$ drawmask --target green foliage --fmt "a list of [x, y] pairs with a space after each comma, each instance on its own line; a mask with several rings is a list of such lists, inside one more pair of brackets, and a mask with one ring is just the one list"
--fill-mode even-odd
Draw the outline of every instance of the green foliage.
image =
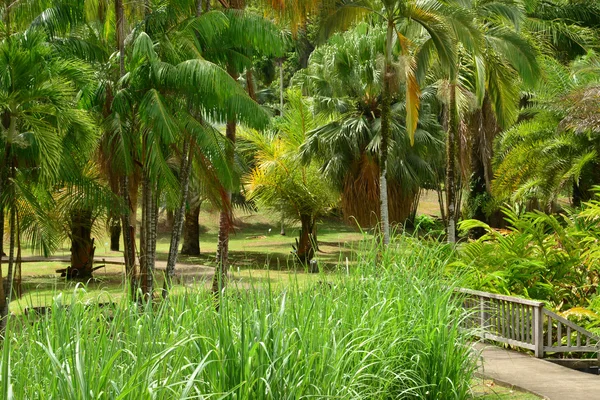
[[545, 214], [541, 212], [520, 212], [515, 209], [503, 208], [504, 213], [509, 226], [508, 230], [496, 230], [477, 220], [464, 220], [459, 227], [464, 231], [476, 228], [483, 228], [487, 233], [478, 240], [469, 242], [461, 249], [459, 260], [454, 263], [454, 267], [466, 270], [474, 288], [507, 294], [514, 294], [545, 301], [558, 310], [587, 305], [597, 295], [596, 290], [599, 273], [598, 265], [600, 250], [598, 243], [600, 231], [594, 219], [598, 217], [598, 201], [589, 203], [580, 211], [572, 211], [558, 216]]
[[349, 274], [324, 276], [325, 281], [302, 288], [291, 282], [288, 289], [230, 287], [216, 312], [213, 296], [206, 291], [189, 290], [157, 305], [140, 308], [138, 304], [123, 302], [104, 307], [81, 302], [81, 287], [71, 296], [57, 296], [47, 314], [26, 316], [12, 321], [3, 346], [0, 381], [3, 398], [120, 399], [225, 398], [248, 399], [348, 398], [357, 399], [466, 399], [470, 397], [469, 388], [476, 363], [466, 333], [459, 329], [463, 311], [450, 286], [440, 276], [450, 253], [445, 246], [425, 246], [409, 239], [401, 239], [383, 250], [375, 241], [365, 250], [357, 268]]
[[298, 90], [289, 90], [284, 116], [274, 122], [273, 130], [265, 132], [247, 131], [242, 136], [250, 145], [248, 150], [254, 154], [255, 167], [248, 177], [249, 198], [255, 200], [262, 206], [284, 211], [289, 219], [298, 219], [304, 215], [314, 218], [324, 214], [335, 204], [337, 197], [335, 192], [321, 174], [316, 163], [303, 164], [297, 150], [306, 139], [307, 133], [318, 125], [322, 118], [314, 114], [308, 102]]

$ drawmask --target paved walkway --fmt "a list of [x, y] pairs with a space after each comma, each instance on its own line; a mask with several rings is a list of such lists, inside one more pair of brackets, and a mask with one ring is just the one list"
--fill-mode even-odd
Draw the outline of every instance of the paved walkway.
[[483, 366], [479, 366], [479, 372], [483, 375], [504, 384], [517, 387], [550, 400], [600, 400], [600, 376], [574, 370], [525, 354], [500, 348], [493, 345], [477, 343], [473, 346], [480, 352], [483, 359]]

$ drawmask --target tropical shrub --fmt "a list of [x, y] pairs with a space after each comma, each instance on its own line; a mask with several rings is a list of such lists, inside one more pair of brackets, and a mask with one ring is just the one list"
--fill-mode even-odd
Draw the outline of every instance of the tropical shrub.
[[478, 289], [507, 294], [513, 294], [546, 301], [557, 310], [566, 310], [575, 307], [588, 306], [596, 296], [599, 276], [598, 262], [600, 253], [598, 242], [600, 238], [600, 228], [597, 223], [600, 208], [598, 200], [587, 203], [581, 211], [570, 211], [557, 215], [548, 215], [538, 211], [522, 212], [515, 208], [504, 208], [503, 211], [509, 228], [505, 230], [496, 230], [477, 220], [465, 220], [459, 225], [464, 232], [476, 228], [485, 230], [485, 234], [479, 239], [468, 243], [460, 250], [459, 260], [451, 264], [455, 267], [466, 269], [470, 285]]

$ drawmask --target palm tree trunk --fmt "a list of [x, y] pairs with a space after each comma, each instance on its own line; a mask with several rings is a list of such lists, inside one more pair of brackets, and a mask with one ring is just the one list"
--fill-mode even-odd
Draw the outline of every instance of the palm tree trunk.
[[[132, 297], [135, 296], [137, 282], [135, 268], [135, 224], [131, 225], [131, 213], [135, 219], [135, 204], [131, 204], [130, 200], [130, 184], [128, 175], [124, 174], [120, 179], [121, 195], [125, 209], [121, 216], [121, 223], [123, 235], [125, 269], [130, 287]], [[119, 55], [119, 78], [123, 77], [125, 73], [124, 58], [125, 60], [124, 47], [124, 12], [122, 0], [115, 0], [116, 38]]]
[[297, 250], [296, 254], [300, 262], [305, 264], [310, 262], [314, 256], [315, 250], [314, 242], [313, 238], [314, 228], [314, 221], [311, 215], [302, 214], [300, 216], [301, 228], [299, 238], [297, 245]]
[[117, 253], [120, 249], [120, 245], [121, 227], [120, 221], [115, 219], [111, 222], [110, 231], [110, 250], [113, 251], [117, 251]]
[[447, 150], [446, 157], [446, 204], [447, 210], [446, 214], [447, 222], [447, 241], [450, 243], [456, 243], [456, 219], [455, 200], [456, 195], [455, 191], [456, 187], [455, 185], [456, 145], [456, 141], [458, 134], [458, 113], [456, 97], [456, 91], [457, 81], [455, 77], [450, 84], [449, 119], [446, 149]]
[[16, 229], [16, 210], [13, 205], [10, 210], [10, 224], [9, 228], [10, 232], [8, 263], [6, 278], [4, 282], [4, 302], [0, 317], [0, 332], [4, 332], [6, 326], [9, 313], [9, 307], [12, 296], [13, 273], [13, 269], [15, 257]]
[[[189, 179], [193, 157], [193, 144], [190, 138], [185, 137], [183, 145], [180, 172], [181, 170], [180, 183], [180, 196], [178, 208], [175, 211], [174, 225], [171, 236], [169, 252], [166, 269], [165, 281], [163, 291], [163, 297], [167, 296], [171, 286], [177, 260], [180, 239], [182, 233], [186, 202], [188, 197]], [[187, 217], [186, 222], [187, 225]], [[197, 225], [197, 217], [196, 222]]]
[[381, 137], [380, 160], [380, 219], [383, 242], [386, 247], [390, 241], [389, 207], [388, 202], [387, 179], [387, 166], [388, 146], [390, 131], [391, 97], [391, 81], [394, 76], [391, 66], [392, 49], [394, 29], [393, 21], [389, 21], [387, 27], [387, 33], [385, 47], [384, 72], [381, 109]]
[[[217, 264], [212, 286], [213, 293], [217, 293], [225, 287], [226, 283], [229, 265], [228, 261], [229, 239], [233, 217], [231, 206], [231, 201], [232, 195], [231, 191], [227, 191], [225, 199], [224, 209], [220, 211], [219, 225], [218, 244], [216, 260]], [[226, 126], [226, 136], [232, 144], [228, 150], [227, 159], [229, 165], [233, 168], [234, 158], [234, 147], [236, 139], [236, 121], [229, 121]]]
[[201, 204], [200, 201], [197, 205], [191, 206], [186, 210], [185, 217], [185, 223], [183, 231], [183, 244], [181, 254], [195, 256], [200, 256], [200, 233], [199, 216], [201, 208]]
[[[280, 116], [284, 116], [284, 85], [283, 78], [284, 80], [283, 70], [283, 59], [279, 59], [280, 86], [279, 84], [280, 108]], [[280, 235], [284, 236], [286, 235], [284, 221], [285, 223], [285, 217], [284, 213], [283, 206], [281, 210], [280, 225]]]
[[71, 227], [71, 264], [67, 271], [67, 278], [74, 278], [83, 279], [92, 277], [94, 250], [95, 252], [94, 242], [91, 236], [92, 232], [93, 219], [91, 210], [76, 210], [71, 213], [70, 229]]

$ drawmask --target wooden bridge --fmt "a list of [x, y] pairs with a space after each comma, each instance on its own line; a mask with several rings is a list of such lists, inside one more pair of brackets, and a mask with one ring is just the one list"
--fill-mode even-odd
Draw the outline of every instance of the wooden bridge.
[[[484, 339], [530, 350], [534, 353], [535, 358], [525, 354], [475, 342], [474, 347], [480, 358], [478, 369], [480, 374], [493, 379], [498, 383], [516, 387], [538, 395], [542, 398], [552, 400], [579, 400], [600, 399], [600, 376], [565, 367], [587, 368], [600, 365], [598, 357], [600, 346], [600, 338], [585, 329], [545, 308], [543, 302], [465, 289], [457, 289], [464, 307], [467, 311], [463, 326], [471, 331], [473, 335]], [[572, 357], [579, 353], [592, 353], [597, 357], [578, 360]], [[561, 359], [543, 357], [550, 355], [561, 354]]]
[[592, 333], [561, 316], [545, 308], [543, 302], [466, 289], [456, 290], [463, 295], [463, 307], [468, 311], [464, 323], [465, 328], [471, 329], [476, 336], [482, 339], [503, 343], [513, 346], [531, 350], [537, 358], [542, 358], [549, 353], [598, 353], [600, 342], [600, 338]]

